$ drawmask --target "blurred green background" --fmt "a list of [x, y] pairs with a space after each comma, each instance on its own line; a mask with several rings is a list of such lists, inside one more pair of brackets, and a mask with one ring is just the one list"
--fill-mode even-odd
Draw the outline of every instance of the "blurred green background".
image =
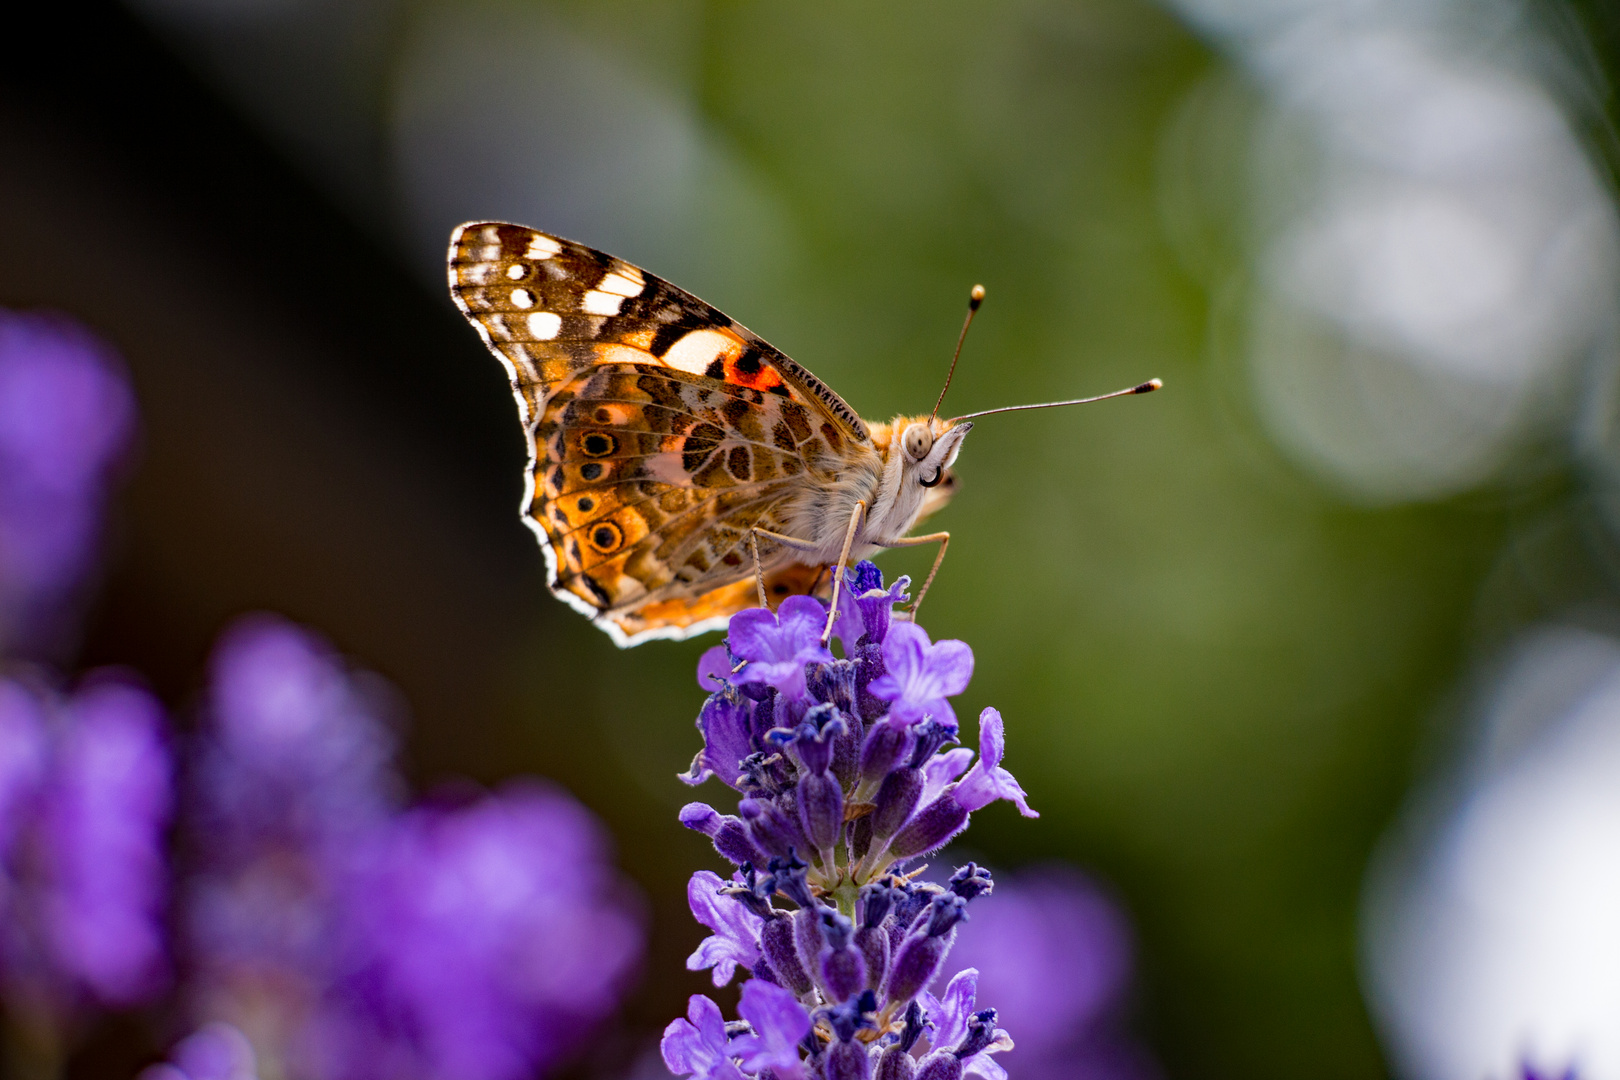
[[[1068, 857], [1118, 886], [1140, 933], [1139, 1026], [1173, 1077], [1378, 1077], [1386, 1071], [1357, 987], [1355, 916], [1363, 866], [1413, 777], [1414, 752], [1481, 645], [1569, 598], [1611, 593], [1581, 470], [1544, 436], [1490, 478], [1419, 498], [1368, 498], [1287, 457], [1256, 412], [1252, 372], [1241, 360], [1248, 143], [1261, 95], [1244, 72], [1167, 8], [1121, 0], [785, 5], [746, 3], [153, 0], [134, 5], [68, 4], [7, 75], [0, 110], [0, 303], [61, 308], [90, 322], [126, 352], [141, 398], [146, 432], [81, 664], [132, 663], [178, 706], [196, 692], [210, 636], [235, 612], [268, 607], [314, 626], [400, 687], [412, 708], [408, 766], [420, 782], [538, 773], [557, 778], [606, 819], [655, 909], [653, 950], [621, 1044], [637, 1049], [707, 983], [681, 964], [701, 933], [684, 909], [684, 878], [714, 857], [674, 816], [690, 792], [674, 779], [696, 749], [694, 663], [712, 639], [621, 650], [544, 592], [541, 557], [516, 517], [523, 449], [502, 372], [452, 310], [441, 279], [442, 241], [457, 220], [506, 215], [614, 251], [703, 296], [809, 367], [870, 419], [930, 407], [972, 283], [989, 289], [949, 399], [957, 411], [1107, 391], [1158, 375], [1164, 393], [1077, 410], [986, 417], [963, 447], [958, 500], [938, 519], [955, 541], [923, 618], [932, 636], [964, 638], [978, 657], [963, 716], [994, 703], [1009, 721], [1009, 765], [1044, 816], [1028, 823], [1003, 806], [980, 814], [972, 845], [1001, 865]], [[1582, 55], [1587, 132], [1603, 130], [1606, 13], [1548, 5], [1508, 28]], [[888, 573], [925, 571], [926, 554], [886, 556]]]

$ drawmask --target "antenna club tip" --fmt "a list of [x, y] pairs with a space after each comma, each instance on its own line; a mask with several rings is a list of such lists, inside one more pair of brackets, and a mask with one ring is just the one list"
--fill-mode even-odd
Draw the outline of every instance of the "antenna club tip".
[[970, 308], [975, 311], [979, 308], [985, 297], [986, 293], [982, 284], [977, 284], [970, 290]]
[[1152, 392], [1163, 388], [1163, 381], [1158, 378], [1154, 378], [1133, 388], [1131, 393], [1136, 394], [1140, 394]]

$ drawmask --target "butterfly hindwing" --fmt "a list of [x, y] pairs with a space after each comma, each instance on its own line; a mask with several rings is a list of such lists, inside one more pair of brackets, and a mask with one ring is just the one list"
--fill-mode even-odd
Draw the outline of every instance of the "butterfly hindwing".
[[[749, 529], [784, 531], [781, 505], [808, 485], [825, 483], [847, 456], [870, 445], [866, 426], [844, 402], [797, 364], [701, 300], [613, 256], [520, 226], [482, 223], [464, 226], [451, 238], [450, 283], [456, 302], [507, 367], [527, 430], [531, 456], [524, 514], [544, 542], [552, 590], [625, 643], [648, 636], [686, 636], [755, 601]], [[802, 591], [816, 572], [783, 564], [784, 553], [762, 540], [772, 589]]]

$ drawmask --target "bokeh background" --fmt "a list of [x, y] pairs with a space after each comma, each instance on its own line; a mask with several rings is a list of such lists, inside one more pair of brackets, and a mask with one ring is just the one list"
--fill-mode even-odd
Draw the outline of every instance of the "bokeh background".
[[[871, 419], [930, 406], [972, 283], [989, 289], [950, 396], [959, 411], [1107, 391], [1159, 375], [1164, 393], [1077, 410], [987, 417], [964, 446], [950, 557], [930, 596], [929, 631], [972, 644], [978, 671], [959, 708], [1003, 710], [1013, 767], [1043, 817], [983, 812], [972, 845], [1001, 866], [1070, 859], [1112, 884], [1136, 927], [1136, 1025], [1170, 1077], [1508, 1077], [1523, 1059], [1620, 1077], [1620, 432], [1620, 221], [1615, 208], [1612, 76], [1620, 62], [1620, 13], [1605, 3], [1423, 0], [1055, 0], [813, 5], [625, 0], [90, 0], [40, 7], [0, 68], [0, 304], [69, 312], [122, 351], [136, 386], [143, 432], [74, 665], [131, 664], [180, 712], [199, 694], [210, 641], [239, 612], [270, 609], [312, 626], [398, 687], [410, 710], [406, 761], [413, 783], [551, 776], [603, 818], [653, 911], [646, 974], [594, 1075], [622, 1070], [706, 980], [682, 968], [700, 933], [685, 909], [685, 877], [712, 857], [676, 820], [701, 695], [690, 674], [705, 641], [621, 650], [545, 592], [541, 557], [516, 516], [523, 450], [504, 376], [451, 306], [443, 285], [444, 238], [463, 219], [519, 220], [617, 253], [705, 297], [805, 364]], [[127, 1075], [151, 1049], [116, 1027], [81, 1055], [82, 1075]], [[895, 553], [886, 570], [920, 573], [927, 556]]]

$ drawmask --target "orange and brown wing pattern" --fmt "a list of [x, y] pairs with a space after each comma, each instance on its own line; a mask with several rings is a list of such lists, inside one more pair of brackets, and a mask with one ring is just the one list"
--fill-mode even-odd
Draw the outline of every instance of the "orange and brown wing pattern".
[[[869, 431], [853, 410], [808, 372], [707, 304], [634, 266], [600, 252], [520, 226], [483, 223], [460, 227], [452, 238], [449, 273], [454, 299], [507, 368], [529, 439], [530, 459], [523, 514], [543, 541], [552, 592], [592, 618], [623, 646], [651, 637], [680, 637], [706, 629], [755, 600], [748, 532], [754, 526], [783, 532], [780, 508], [807, 485], [822, 485], [850, 455], [871, 452]], [[789, 554], [762, 540], [760, 555], [784, 589], [809, 572], [788, 572]]]

